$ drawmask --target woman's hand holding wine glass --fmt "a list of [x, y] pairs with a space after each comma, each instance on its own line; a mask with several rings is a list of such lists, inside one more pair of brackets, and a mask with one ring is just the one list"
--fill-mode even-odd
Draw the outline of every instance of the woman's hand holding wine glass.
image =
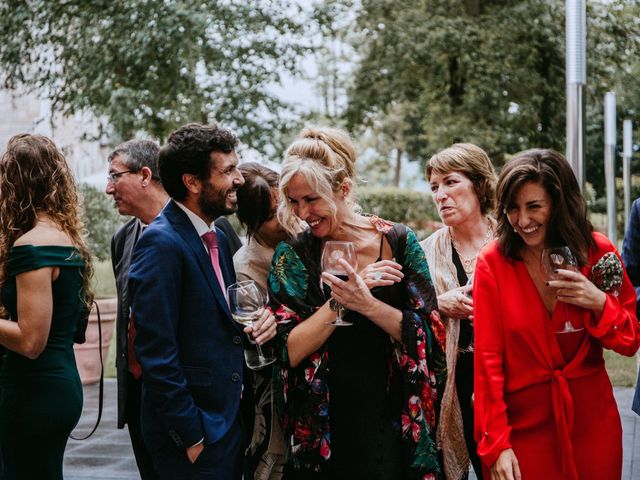
[[[598, 316], [602, 313], [606, 300], [606, 294], [600, 290], [578, 270], [578, 264], [576, 258], [568, 247], [560, 247], [544, 249], [542, 253], [541, 264], [542, 271], [545, 275], [547, 286], [556, 289], [556, 298], [560, 301], [594, 311]], [[576, 328], [567, 320], [563, 329], [555, 333], [569, 333], [579, 331], [584, 328]]]
[[[333, 294], [336, 280], [344, 282], [348, 281], [348, 266], [353, 271], [357, 266], [357, 257], [354, 246], [352, 242], [336, 241], [327, 241], [324, 246], [321, 259], [322, 277], [321, 281], [328, 285], [331, 289]], [[353, 324], [343, 320], [343, 308], [344, 304], [337, 299], [335, 293], [331, 296], [339, 303], [336, 312], [336, 320], [330, 324], [338, 326], [349, 326]], [[333, 281], [327, 281], [324, 279], [330, 279]]]
[[557, 272], [558, 279], [549, 281], [548, 286], [556, 289], [557, 300], [591, 310], [598, 316], [602, 314], [606, 301], [606, 294], [599, 289], [586, 277], [582, 273], [569, 270], [559, 269]]
[[376, 303], [375, 299], [366, 283], [353, 267], [344, 260], [340, 259], [339, 263], [346, 272], [346, 281], [328, 272], [322, 272], [322, 281], [331, 286], [332, 296], [340, 305], [349, 310], [356, 311], [368, 317], [368, 312]]

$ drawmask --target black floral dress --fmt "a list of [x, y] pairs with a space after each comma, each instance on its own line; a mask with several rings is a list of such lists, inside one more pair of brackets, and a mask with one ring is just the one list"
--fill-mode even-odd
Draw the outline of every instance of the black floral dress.
[[299, 478], [429, 480], [442, 478], [440, 461], [435, 442], [436, 421], [446, 374], [444, 351], [444, 328], [437, 314], [436, 298], [423, 252], [413, 232], [405, 226], [391, 223], [372, 217], [372, 223], [388, 241], [397, 262], [403, 265], [404, 280], [392, 286], [372, 289], [373, 296], [402, 311], [402, 342], [397, 342], [367, 318], [354, 312], [347, 312], [346, 319], [353, 322], [354, 326], [337, 328], [321, 348], [306, 358], [295, 369], [289, 366], [286, 342], [291, 330], [318, 310], [328, 300], [320, 284], [320, 263], [322, 240], [313, 236], [309, 230], [277, 246], [269, 275], [269, 295], [278, 323], [279, 365], [274, 370], [274, 397], [283, 425], [287, 450], [287, 470]]

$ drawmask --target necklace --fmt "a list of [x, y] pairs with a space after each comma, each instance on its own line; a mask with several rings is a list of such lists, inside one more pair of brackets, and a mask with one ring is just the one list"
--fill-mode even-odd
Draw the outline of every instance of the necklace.
[[454, 237], [450, 227], [449, 230], [453, 246], [460, 259], [465, 273], [468, 277], [473, 274], [474, 270], [474, 263], [480, 251], [491, 239], [493, 235], [493, 230], [491, 224], [489, 224], [485, 238], [482, 245], [473, 257], [467, 258], [462, 255], [461, 250]]

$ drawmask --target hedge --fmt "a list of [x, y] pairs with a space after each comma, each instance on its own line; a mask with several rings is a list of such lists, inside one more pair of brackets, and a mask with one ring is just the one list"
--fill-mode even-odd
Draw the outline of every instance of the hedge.
[[419, 239], [424, 238], [441, 226], [440, 220], [434, 203], [429, 193], [425, 192], [389, 187], [360, 187], [357, 191], [357, 200], [362, 209], [363, 213], [370, 213], [391, 221], [406, 224], [415, 230]]

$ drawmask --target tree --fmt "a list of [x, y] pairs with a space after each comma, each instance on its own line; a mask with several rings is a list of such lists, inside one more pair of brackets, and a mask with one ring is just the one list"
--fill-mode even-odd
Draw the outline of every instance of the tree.
[[93, 256], [102, 261], [107, 260], [111, 258], [111, 238], [120, 226], [128, 219], [120, 216], [114, 207], [112, 199], [103, 192], [90, 185], [82, 182], [79, 186], [79, 191], [82, 197], [82, 215], [84, 224], [87, 231], [88, 246]]
[[[423, 159], [457, 141], [468, 141], [483, 146], [499, 165], [507, 154], [536, 146], [550, 147], [565, 151], [565, 89], [564, 0], [408, 0], [400, 7], [394, 0], [362, 0], [357, 12], [357, 26], [364, 34], [356, 48], [361, 59], [355, 72], [346, 117], [349, 128], [365, 128], [400, 105], [408, 105], [406, 112], [407, 124], [414, 127], [405, 133], [406, 151], [411, 158]], [[589, 2], [588, 95], [587, 102], [595, 107], [588, 110], [588, 133], [595, 129], [601, 107], [596, 100], [607, 89], [619, 84], [616, 72], [625, 63], [636, 63], [640, 35], [635, 2], [613, 0], [605, 2]], [[589, 151], [588, 175], [593, 171], [603, 152]]]
[[281, 115], [286, 105], [269, 92], [270, 85], [279, 82], [282, 69], [294, 71], [296, 58], [302, 47], [299, 38], [298, 10], [292, 0], [243, 1], [239, 0], [98, 0], [87, 2], [80, 0], [19, 0], [0, 4], [0, 62], [5, 87], [23, 86], [42, 93], [52, 101], [54, 110], [67, 114], [87, 110], [92, 112], [122, 139], [130, 138], [140, 129], [160, 140], [178, 126], [190, 121], [217, 121], [235, 129], [246, 144], [259, 148], [272, 142], [288, 123]]

